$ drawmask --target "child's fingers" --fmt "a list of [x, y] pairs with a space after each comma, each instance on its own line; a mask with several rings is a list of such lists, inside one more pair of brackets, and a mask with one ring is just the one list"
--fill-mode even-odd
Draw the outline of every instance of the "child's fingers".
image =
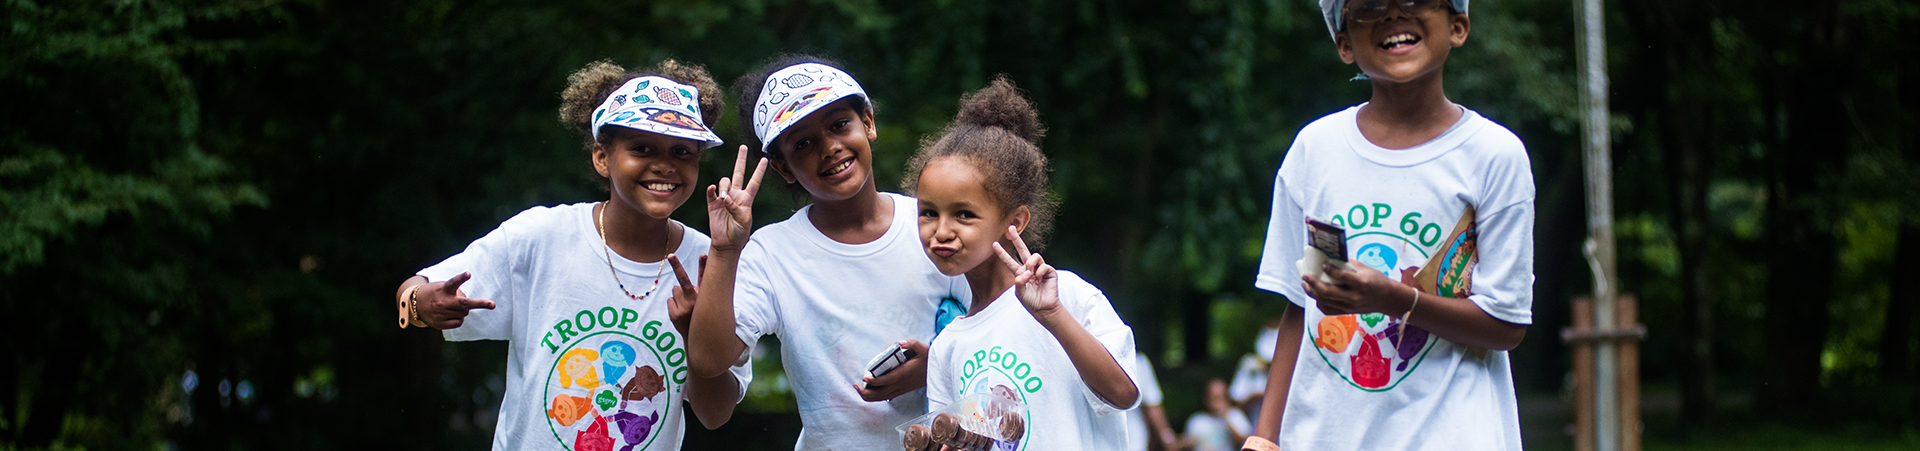
[[757, 195], [757, 191], [761, 185], [763, 177], [769, 163], [766, 158], [761, 158], [752, 175], [746, 188], [749, 197]]
[[1024, 266], [1006, 251], [1000, 243], [994, 242], [991, 246], [1004, 263], [1012, 270], [1016, 273], [1022, 272]]
[[[749, 151], [747, 145], [741, 145], [738, 149], [736, 160], [731, 180], [737, 183], [744, 179], [744, 173]], [[730, 189], [735, 189], [740, 187], [733, 185], [728, 185], [722, 184]]]
[[667, 261], [672, 267], [679, 281], [679, 287], [694, 287], [694, 285], [685, 269], [678, 259], [677, 255], [672, 254], [668, 254]]
[[497, 305], [491, 301], [481, 299], [465, 298], [458, 298], [459, 307], [463, 310], [480, 309], [494, 309]]
[[448, 280], [441, 288], [442, 292], [449, 295], [457, 295], [460, 286], [464, 283], [471, 279], [471, 273], [464, 272]]
[[704, 278], [704, 273], [707, 266], [709, 255], [704, 253], [699, 256], [698, 267], [699, 272]]
[[1020, 236], [1018, 230], [1015, 226], [1009, 225], [1008, 228], [1008, 235], [1014, 243], [1017, 249], [1023, 257], [1031, 257], [1033, 254]]

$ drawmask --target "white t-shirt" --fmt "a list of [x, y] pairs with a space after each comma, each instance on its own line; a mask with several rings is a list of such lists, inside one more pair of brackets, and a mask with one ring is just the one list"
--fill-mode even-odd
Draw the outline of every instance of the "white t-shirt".
[[1477, 245], [1472, 234], [1462, 234], [1463, 250], [1483, 249], [1471, 270], [1470, 300], [1491, 316], [1512, 323], [1531, 324], [1535, 184], [1524, 144], [1507, 129], [1467, 109], [1458, 123], [1436, 139], [1409, 149], [1389, 150], [1373, 145], [1360, 134], [1355, 106], [1310, 123], [1297, 136], [1276, 177], [1273, 209], [1256, 286], [1281, 294], [1305, 309], [1304, 331], [1287, 404], [1280, 445], [1286, 449], [1520, 450], [1521, 446], [1514, 386], [1507, 351], [1486, 352], [1484, 358], [1411, 325], [1402, 338], [1399, 318], [1382, 314], [1325, 316], [1303, 291], [1295, 261], [1301, 259], [1307, 236], [1304, 220], [1309, 217], [1345, 227], [1350, 262], [1376, 268], [1395, 280], [1411, 279], [1433, 252], [1441, 252], [1469, 205], [1477, 209]]
[[1264, 395], [1267, 383], [1267, 372], [1270, 362], [1263, 361], [1257, 356], [1251, 353], [1245, 355], [1239, 360], [1228, 390], [1228, 398], [1238, 403], [1244, 403], [1256, 395]]
[[[1125, 450], [1129, 442], [1126, 419], [1117, 412], [1136, 408], [1139, 396], [1132, 405], [1112, 405], [1089, 388], [1056, 337], [1031, 316], [1010, 288], [978, 313], [954, 320], [930, 349], [927, 397], [929, 410], [937, 410], [965, 395], [990, 392], [1028, 405], [1027, 432], [1012, 450]], [[1122, 322], [1106, 297], [1098, 289], [1070, 271], [1059, 271], [1059, 299], [1070, 314], [1096, 339], [1128, 374], [1134, 373], [1135, 351], [1131, 328]]]
[[801, 208], [791, 218], [756, 230], [743, 252], [735, 280], [736, 336], [751, 347], [765, 334], [778, 335], [785, 371], [792, 382], [804, 427], [795, 449], [820, 450], [888, 449], [902, 446], [894, 427], [925, 413], [925, 391], [915, 391], [884, 402], [865, 402], [856, 390], [870, 359], [907, 338], [928, 342], [934, 335], [935, 314], [942, 298], [953, 297], [965, 305], [970, 294], [963, 278], [942, 275], [923, 251], [919, 241], [916, 199], [896, 194], [881, 193], [893, 201], [894, 219], [883, 236], [869, 243], [849, 244], [834, 241], [815, 227], [807, 217], [811, 206]]
[[1225, 421], [1204, 411], [1193, 413], [1185, 427], [1186, 434], [1195, 441], [1192, 451], [1236, 451], [1241, 443], [1233, 443], [1232, 431], [1226, 429], [1230, 426], [1241, 435], [1252, 435], [1253, 427], [1245, 414], [1237, 409], [1228, 409]]
[[[1158, 405], [1162, 404], [1162, 393], [1150, 361], [1144, 354], [1136, 354], [1137, 358], [1135, 365], [1128, 373], [1138, 389], [1141, 407]], [[1144, 407], [1125, 411], [1129, 436], [1129, 450], [1143, 451], [1148, 449], [1149, 441], [1154, 439], [1146, 422]]]
[[[593, 202], [552, 207], [534, 207], [514, 216], [458, 254], [417, 273], [432, 281], [444, 281], [466, 271], [473, 277], [460, 287], [469, 297], [494, 301], [497, 308], [471, 310], [461, 327], [442, 331], [449, 341], [509, 340], [506, 385], [493, 443], [495, 450], [628, 450], [679, 450], [687, 414], [683, 399], [688, 373], [684, 338], [671, 323], [667, 306], [677, 279], [665, 261], [641, 264], [607, 252], [594, 226]], [[687, 227], [676, 253], [683, 262], [694, 262], [709, 249], [709, 237]], [[659, 287], [644, 299], [634, 301], [622, 292], [609, 269], [609, 257], [627, 288], [640, 295], [658, 279]], [[744, 394], [752, 372], [743, 364], [732, 369]]]

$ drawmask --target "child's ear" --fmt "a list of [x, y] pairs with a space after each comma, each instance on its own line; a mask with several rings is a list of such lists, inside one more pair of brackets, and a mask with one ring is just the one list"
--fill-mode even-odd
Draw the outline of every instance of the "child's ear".
[[1022, 235], [1029, 224], [1032, 218], [1032, 212], [1029, 207], [1023, 205], [1015, 209], [1011, 214], [1011, 218], [1010, 225], [1014, 226]]
[[791, 169], [785, 160], [779, 159], [768, 158], [768, 166], [776, 172], [787, 184], [797, 183], [797, 179], [794, 176]]
[[1341, 31], [1336, 33], [1334, 38], [1337, 51], [1342, 61], [1346, 64], [1354, 64], [1356, 60], [1352, 43], [1347, 31]]
[[609, 154], [606, 146], [601, 143], [596, 141], [591, 145], [593, 166], [598, 174], [603, 177], [610, 177], [609, 163], [608, 160]]
[[867, 139], [870, 143], [876, 141], [878, 136], [872, 108], [869, 106], [865, 111], [860, 114], [860, 118], [864, 123], [866, 131]]
[[1452, 47], [1460, 47], [1464, 45], [1471, 30], [1470, 19], [1467, 14], [1461, 13], [1459, 14], [1453, 14], [1450, 23], [1450, 31], [1449, 42]]

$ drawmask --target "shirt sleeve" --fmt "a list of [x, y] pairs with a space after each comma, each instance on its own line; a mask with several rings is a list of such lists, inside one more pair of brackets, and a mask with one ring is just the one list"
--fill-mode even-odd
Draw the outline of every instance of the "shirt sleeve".
[[772, 257], [764, 247], [751, 241], [744, 250], [736, 273], [733, 302], [736, 319], [736, 336], [746, 345], [735, 364], [746, 362], [760, 337], [769, 334], [779, 334], [780, 320], [774, 307], [773, 290], [766, 266]]
[[928, 413], [939, 411], [952, 402], [954, 397], [953, 388], [954, 379], [952, 366], [948, 364], [947, 359], [952, 351], [949, 346], [943, 346], [943, 342], [937, 341], [929, 347], [929, 351], [927, 372], [926, 403]]
[[[1300, 274], [1295, 262], [1302, 259], [1307, 234], [1303, 209], [1287, 190], [1287, 172], [1292, 162], [1290, 158], [1276, 174], [1270, 219], [1268, 224], [1256, 281], [1255, 287], [1282, 295], [1293, 303], [1304, 308], [1309, 307], [1311, 302], [1301, 287]], [[1298, 141], [1289, 152], [1290, 156], [1303, 152]]]
[[1162, 404], [1163, 395], [1150, 361], [1145, 355], [1136, 353], [1137, 357], [1133, 371], [1129, 372], [1139, 391], [1141, 405], [1146, 406]]
[[[1124, 371], [1130, 375], [1135, 371], [1135, 345], [1131, 328], [1120, 319], [1107, 297], [1089, 284], [1082, 281], [1088, 288], [1091, 293], [1086, 295], [1080, 303], [1080, 313], [1076, 316], [1084, 328], [1098, 340]], [[1131, 403], [1123, 406], [1111, 403], [1093, 391], [1089, 385], [1082, 384], [1087, 399], [1097, 414], [1102, 416], [1121, 411], [1132, 410], [1140, 404], [1141, 396], [1136, 396]]]
[[1523, 145], [1509, 133], [1504, 134], [1500, 151], [1489, 165], [1483, 183], [1483, 205], [1477, 218], [1479, 262], [1474, 266], [1470, 300], [1492, 316], [1516, 324], [1532, 324], [1531, 304], [1535, 279], [1534, 266], [1535, 189], [1530, 165]]
[[471, 273], [471, 279], [461, 285], [460, 290], [469, 298], [494, 301], [496, 309], [471, 309], [460, 327], [442, 331], [445, 339], [450, 341], [507, 340], [511, 338], [513, 317], [526, 301], [530, 269], [528, 263], [532, 247], [526, 238], [529, 229], [537, 228], [529, 214], [536, 209], [517, 215], [474, 242], [461, 252], [416, 273], [431, 282], [443, 282], [463, 273]]

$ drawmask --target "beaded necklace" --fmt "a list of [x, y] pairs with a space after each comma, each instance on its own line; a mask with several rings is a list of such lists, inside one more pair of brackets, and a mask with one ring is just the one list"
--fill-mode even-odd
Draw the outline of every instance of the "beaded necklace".
[[[604, 255], [610, 271], [622, 291], [633, 300], [641, 300], [651, 295], [659, 286], [664, 274], [664, 270], [668, 263], [664, 255], [672, 250], [663, 251], [663, 257], [660, 263], [660, 269], [650, 287], [641, 295], [635, 296], [625, 287], [611, 261], [611, 249], [607, 239], [607, 235], [604, 230], [604, 211], [608, 206], [604, 201], [596, 214], [596, 228], [603, 242]], [[671, 240], [671, 228], [663, 240], [663, 248], [667, 247]]]

